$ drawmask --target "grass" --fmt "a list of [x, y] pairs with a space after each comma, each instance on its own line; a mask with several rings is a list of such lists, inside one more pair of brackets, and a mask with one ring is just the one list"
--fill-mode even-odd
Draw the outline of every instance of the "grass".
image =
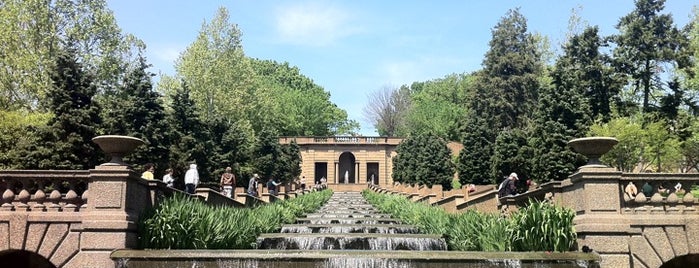
[[371, 191], [363, 191], [365, 198], [382, 212], [391, 214], [405, 223], [417, 226], [422, 232], [430, 234], [440, 234], [444, 236], [450, 250], [461, 251], [570, 251], [574, 246], [576, 235], [573, 225], [574, 212], [569, 209], [555, 206], [548, 203], [533, 202], [528, 206], [519, 210], [508, 218], [495, 214], [482, 213], [471, 210], [456, 214], [449, 214], [441, 208], [427, 205], [423, 203], [415, 203], [402, 196], [375, 193]]
[[176, 195], [163, 201], [155, 208], [146, 212], [139, 224], [139, 240], [141, 248], [158, 249], [248, 249], [255, 248], [256, 239], [260, 234], [278, 231], [282, 224], [295, 222], [296, 218], [304, 214], [315, 211], [331, 197], [333, 191], [327, 190], [303, 195], [296, 198], [253, 208], [237, 208], [218, 206], [210, 206], [203, 202], [184, 195]]

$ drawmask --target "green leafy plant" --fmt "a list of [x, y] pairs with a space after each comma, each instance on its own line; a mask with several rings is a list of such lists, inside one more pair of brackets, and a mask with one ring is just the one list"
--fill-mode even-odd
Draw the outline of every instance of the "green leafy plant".
[[445, 237], [450, 250], [465, 251], [566, 251], [572, 250], [576, 239], [576, 235], [573, 225], [574, 212], [570, 209], [556, 206], [548, 203], [534, 202], [516, 212], [509, 219], [497, 214], [483, 213], [471, 210], [456, 214], [450, 214], [438, 207], [429, 206], [423, 203], [415, 203], [402, 196], [376, 193], [368, 190], [363, 193], [368, 202], [384, 213], [390, 214], [407, 224], [414, 225], [424, 233], [441, 234]]
[[249, 249], [255, 247], [256, 238], [262, 233], [274, 232], [280, 229], [282, 224], [294, 222], [298, 216], [315, 211], [331, 197], [333, 191], [327, 190], [303, 195], [293, 199], [269, 204], [252, 208], [237, 208], [218, 206], [210, 206], [203, 202], [185, 195], [179, 194], [165, 200], [153, 209], [146, 212], [139, 224], [139, 240], [141, 248], [162, 249]]
[[574, 246], [576, 239], [576, 235], [573, 224], [573, 218], [576, 216], [573, 210], [553, 205], [551, 203], [531, 201], [528, 206], [522, 208], [515, 213], [510, 218], [513, 227], [511, 235], [514, 250], [523, 251], [570, 251]]

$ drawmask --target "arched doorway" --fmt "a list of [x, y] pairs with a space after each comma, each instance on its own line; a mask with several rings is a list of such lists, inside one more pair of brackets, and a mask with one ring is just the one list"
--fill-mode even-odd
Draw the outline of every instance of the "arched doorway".
[[689, 255], [685, 255], [676, 257], [661, 265], [660, 268], [675, 268], [694, 267], [698, 267], [699, 263], [699, 254], [687, 254]]
[[338, 163], [339, 169], [337, 172], [338, 177], [337, 179], [338, 183], [343, 184], [355, 184], [355, 156], [350, 152], [344, 152], [340, 155]]
[[3, 267], [21, 267], [44, 268], [57, 268], [49, 260], [42, 256], [37, 253], [29, 251], [24, 250], [12, 249], [0, 251], [0, 263], [2, 263]]

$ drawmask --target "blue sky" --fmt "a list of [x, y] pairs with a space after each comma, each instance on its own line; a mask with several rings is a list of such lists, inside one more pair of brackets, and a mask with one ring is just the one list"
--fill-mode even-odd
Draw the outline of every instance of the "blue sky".
[[[567, 31], [571, 12], [574, 8], [583, 21], [590, 25], [598, 25], [603, 36], [618, 33], [614, 27], [620, 18], [633, 10], [633, 1], [565, 1], [561, 0], [495, 1], [418, 1], [414, 0], [392, 1], [361, 0], [349, 1], [263, 0], [207, 1], [117, 0], [108, 3], [123, 31], [135, 35], [147, 44], [147, 59], [153, 66], [152, 73], [174, 74], [174, 61], [187, 46], [194, 41], [203, 22], [212, 20], [218, 7], [226, 7], [230, 14], [230, 20], [241, 28], [244, 51], [250, 57], [287, 62], [299, 68], [302, 73], [330, 92], [332, 101], [348, 112], [349, 117], [360, 122], [362, 135], [377, 135], [374, 128], [363, 118], [362, 110], [367, 102], [369, 93], [386, 86], [396, 86], [443, 77], [448, 74], [470, 72], [480, 69], [484, 54], [488, 49], [492, 28], [509, 9], [520, 7], [520, 12], [528, 19], [529, 32], [538, 32], [548, 37], [553, 48], [558, 50]], [[683, 26], [689, 21], [694, 1], [668, 0], [664, 12], [672, 14], [676, 25]]]

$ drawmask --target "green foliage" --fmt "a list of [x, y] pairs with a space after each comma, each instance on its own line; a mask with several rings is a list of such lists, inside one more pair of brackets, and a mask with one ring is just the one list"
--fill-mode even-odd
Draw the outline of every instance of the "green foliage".
[[39, 128], [37, 133], [41, 140], [30, 143], [24, 150], [27, 157], [21, 168], [37, 169], [71, 169], [84, 170], [92, 168], [99, 163], [99, 149], [91, 140], [96, 134], [96, 130], [101, 122], [99, 106], [91, 100], [97, 92], [91, 77], [84, 71], [82, 65], [77, 62], [74, 51], [68, 47], [67, 50], [60, 53], [56, 59], [55, 68], [51, 76], [53, 84], [48, 93], [49, 99], [48, 108], [55, 116], [50, 119], [47, 126]]
[[484, 68], [480, 78], [476, 80], [476, 88], [477, 92], [475, 98], [484, 98], [486, 105], [474, 115], [486, 117], [491, 126], [496, 129], [513, 128], [520, 128], [526, 125], [526, 119], [531, 117], [536, 107], [539, 87], [538, 78], [542, 70], [541, 58], [535, 37], [527, 31], [527, 21], [517, 8], [509, 11], [497, 24], [493, 30], [492, 38], [489, 43], [490, 47], [483, 62]]
[[490, 159], [493, 151], [492, 145], [494, 141], [495, 130], [488, 126], [486, 121], [482, 117], [469, 116], [464, 128], [464, 138], [462, 142], [464, 147], [459, 154], [457, 169], [459, 181], [462, 185], [471, 184], [487, 184], [496, 183], [495, 178], [491, 177]]
[[461, 251], [508, 251], [512, 250], [512, 242], [506, 235], [511, 232], [511, 228], [510, 223], [497, 214], [481, 213], [474, 210], [468, 210], [463, 213], [452, 215], [452, 226], [449, 230], [447, 238], [448, 245], [450, 250]]
[[530, 177], [531, 161], [531, 157], [533, 154], [527, 145], [527, 134], [523, 131], [514, 128], [513, 130], [503, 131], [498, 134], [494, 145], [493, 154], [490, 160], [491, 169], [490, 174], [490, 178], [501, 178], [505, 177], [515, 171], [523, 182]]
[[638, 0], [635, 4], [636, 8], [630, 13], [620, 19], [617, 28], [621, 33], [612, 37], [616, 44], [613, 52], [616, 67], [618, 72], [626, 75], [628, 79], [626, 96], [632, 101], [640, 100], [641, 112], [645, 113], [654, 111], [660, 105], [656, 101], [664, 89], [663, 86], [669, 83], [662, 83], [665, 70], [664, 66], [678, 64], [680, 45], [687, 43], [682, 39], [687, 38], [674, 26], [672, 16], [668, 14], [661, 14], [664, 8], [665, 0]]
[[429, 206], [423, 203], [415, 203], [400, 195], [381, 194], [366, 190], [362, 193], [367, 201], [384, 213], [388, 213], [407, 224], [415, 225], [424, 233], [444, 235], [450, 250], [463, 251], [569, 251], [574, 249], [575, 242], [577, 237], [573, 225], [574, 211], [542, 202], [533, 202], [514, 213], [508, 219], [496, 214], [482, 213], [472, 210], [457, 214], [450, 214], [439, 207]]
[[[608, 120], [610, 116], [610, 98], [615, 94], [610, 88], [610, 81], [599, 81], [609, 79], [599, 53], [600, 39], [597, 35], [597, 28], [588, 28], [581, 34], [572, 36], [564, 46], [565, 54], [557, 60], [555, 67], [551, 74], [553, 80], [551, 85], [542, 86], [531, 136], [528, 141], [529, 146], [533, 152], [530, 163], [531, 175], [536, 181], [543, 182], [566, 179], [576, 168], [584, 163], [582, 157], [568, 148], [567, 142], [575, 138], [584, 137], [591, 123], [591, 116], [597, 116], [603, 120]], [[594, 105], [594, 109], [590, 109], [590, 103]]]
[[468, 100], [470, 97], [473, 81], [473, 76], [466, 74], [452, 74], [439, 79], [436, 79], [424, 82], [415, 82], [410, 87], [410, 108], [405, 116], [407, 130], [402, 131], [414, 134], [418, 134], [431, 132], [450, 141], [459, 141], [461, 138], [459, 131], [462, 119], [467, 114]]
[[603, 124], [596, 124], [591, 127], [591, 135], [598, 136], [606, 136], [618, 138], [619, 143], [607, 153], [601, 157], [601, 161], [622, 171], [627, 172], [632, 171], [641, 155], [643, 146], [643, 137], [641, 125], [628, 118], [618, 118]]
[[130, 155], [126, 157], [125, 161], [140, 166], [149, 163], [155, 164], [157, 174], [163, 174], [169, 163], [168, 156], [170, 129], [165, 119], [165, 113], [160, 95], [152, 89], [151, 77], [155, 74], [150, 73], [146, 70], [149, 66], [143, 56], [139, 56], [137, 62], [129, 69], [122, 85], [113, 93], [110, 106], [105, 108], [105, 133], [109, 134], [133, 136], [144, 140], [145, 145], [139, 147]]
[[531, 202], [527, 206], [519, 210], [510, 217], [512, 229], [511, 237], [513, 250], [518, 251], [569, 251], [574, 249], [577, 236], [574, 228], [573, 221], [575, 213], [572, 209], [555, 206], [549, 203], [543, 202]]
[[451, 153], [447, 146], [447, 142], [442, 138], [430, 133], [409, 137], [401, 142], [396, 149], [397, 156], [393, 158], [393, 180], [404, 183], [426, 185], [430, 187], [437, 184], [442, 185], [445, 190], [451, 189], [451, 182], [454, 175], [454, 165], [451, 159]]
[[84, 1], [66, 0], [45, 1], [41, 0], [8, 0], [1, 3], [0, 14], [0, 60], [3, 66], [0, 71], [0, 109], [6, 110], [25, 109], [37, 109], [39, 104], [45, 103], [52, 83], [50, 72], [54, 69], [55, 59], [62, 52], [58, 48], [69, 43], [74, 44], [76, 60], [93, 73], [95, 84], [100, 85], [100, 90], [106, 90], [115, 85], [123, 73], [122, 71], [133, 50], [144, 47], [141, 41], [130, 35], [122, 33], [117, 25], [113, 14], [107, 7], [106, 0], [88, 0]]
[[301, 172], [300, 168], [301, 158], [299, 148], [295, 142], [288, 145], [280, 145], [277, 137], [272, 131], [264, 130], [260, 135], [260, 139], [253, 153], [252, 165], [260, 174], [264, 179], [274, 178], [281, 182], [288, 182], [292, 181], [299, 176]]
[[[189, 86], [183, 82], [180, 88], [178, 88], [174, 95], [172, 105], [172, 109], [167, 118], [170, 128], [170, 139], [173, 141], [169, 149], [169, 165], [174, 171], [175, 178], [182, 178], [189, 166], [190, 162], [195, 162], [199, 165], [203, 165], [205, 171], [208, 160], [206, 150], [203, 138], [208, 136], [205, 125], [200, 118], [194, 102], [190, 97], [190, 93]], [[200, 177], [206, 178], [206, 174], [200, 174]]]
[[244, 54], [241, 42], [241, 32], [237, 25], [229, 22], [229, 12], [221, 6], [211, 21], [203, 24], [196, 39], [180, 56], [175, 65], [178, 76], [183, 79], [189, 84], [191, 91], [191, 97], [197, 105], [203, 121], [208, 122], [219, 116], [233, 121], [248, 120], [262, 124], [271, 123], [263, 118], [264, 113], [260, 113], [257, 109], [265, 110], [270, 106], [260, 106], [260, 101], [264, 101], [264, 98], [256, 98], [253, 93], [255, 74], [249, 59]]
[[299, 69], [286, 63], [279, 63], [275, 61], [252, 59], [251, 64], [257, 75], [256, 79], [260, 86], [257, 91], [270, 90], [269, 101], [272, 108], [267, 110], [267, 117], [274, 122], [274, 126], [282, 136], [321, 136], [345, 134], [355, 130], [357, 123], [347, 119], [347, 114], [330, 101], [330, 94], [321, 87], [315, 84], [312, 80], [301, 74]]
[[617, 118], [606, 124], [599, 124], [593, 125], [591, 131], [593, 135], [604, 136], [614, 136], [620, 141], [613, 149], [602, 157], [601, 160], [623, 171], [628, 172], [634, 171], [637, 166], [643, 171], [668, 172], [680, 168], [679, 163], [684, 151], [685, 155], [689, 156], [687, 161], [692, 161], [691, 150], [693, 140], [689, 139], [685, 142], [683, 147], [676, 135], [667, 130], [667, 124], [662, 121], [655, 122], [647, 124], [646, 128], [642, 128], [640, 123], [636, 122], [637, 119], [623, 118]]
[[250, 249], [255, 248], [256, 239], [260, 234], [278, 231], [282, 224], [292, 223], [301, 215], [315, 211], [331, 197], [333, 191], [327, 190], [303, 195], [290, 200], [281, 201], [253, 208], [239, 208], [215, 206], [210, 206], [197, 199], [179, 194], [164, 200], [154, 208], [146, 212], [139, 223], [139, 242], [141, 248], [156, 249]]
[[33, 143], [38, 141], [37, 133], [33, 130], [46, 125], [52, 116], [52, 114], [35, 112], [19, 111], [0, 111], [0, 169], [17, 169], [24, 166], [22, 159], [26, 156], [22, 148], [27, 148]]

